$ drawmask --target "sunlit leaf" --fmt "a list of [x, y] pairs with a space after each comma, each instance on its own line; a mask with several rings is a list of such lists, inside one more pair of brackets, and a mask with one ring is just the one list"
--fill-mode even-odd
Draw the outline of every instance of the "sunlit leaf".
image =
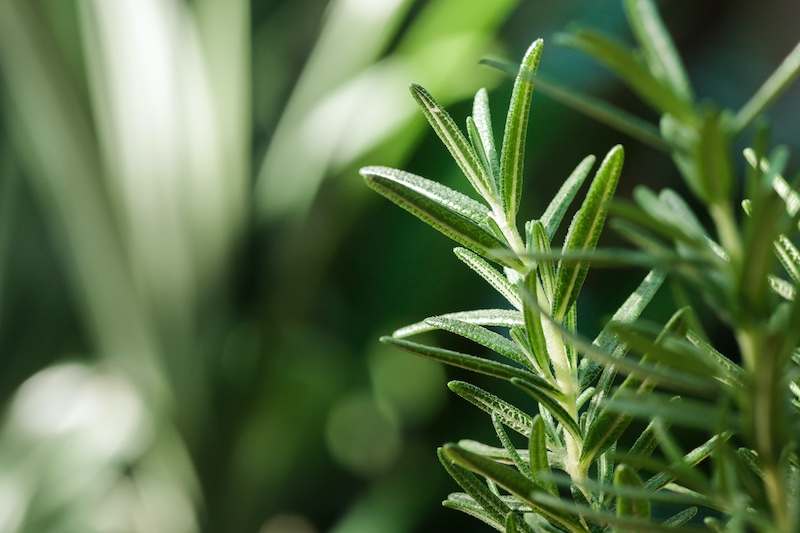
[[488, 92], [483, 88], [476, 92], [473, 102], [473, 117], [483, 148], [483, 152], [488, 160], [490, 169], [489, 176], [491, 177], [495, 193], [499, 192], [497, 181], [500, 174], [500, 163], [498, 154], [496, 149], [489, 105]]
[[[613, 195], [621, 172], [623, 160], [623, 150], [621, 146], [616, 146], [608, 154], [598, 170], [582, 205], [574, 217], [565, 240], [564, 251], [587, 251], [595, 248]], [[567, 311], [575, 302], [585, 279], [589, 266], [588, 261], [568, 264], [559, 264], [557, 282], [553, 305], [553, 316], [558, 321], [562, 321]]]
[[[441, 447], [437, 452], [440, 462], [453, 479], [457, 482], [483, 511], [490, 520], [499, 524], [503, 524], [506, 513], [510, 512], [510, 508], [497, 496], [490, 491], [486, 485], [476, 476], [471, 472], [459, 465], [454, 463], [446, 457]], [[463, 499], [459, 499], [455, 502], [463, 501]]]
[[451, 381], [447, 386], [454, 392], [488, 414], [497, 416], [500, 421], [508, 427], [527, 438], [530, 434], [533, 420], [529, 415], [514, 406], [492, 394], [471, 384], [459, 381]]
[[534, 500], [533, 496], [538, 493], [547, 493], [540, 487], [515, 470], [479, 455], [470, 452], [454, 444], [448, 444], [443, 447], [445, 456], [451, 460], [475, 472], [485, 476], [529, 504], [537, 512], [546, 518], [552, 523], [570, 532], [576, 532], [585, 531], [579, 521], [570, 513], [553, 510], [546, 505]]
[[554, 495], [558, 496], [558, 489], [551, 477], [551, 469], [547, 454], [546, 439], [546, 434], [543, 420], [539, 414], [533, 420], [529, 441], [529, 451], [530, 469], [532, 473], [534, 481], [547, 491]]
[[437, 328], [462, 336], [486, 347], [524, 366], [529, 367], [531, 363], [525, 354], [516, 343], [505, 337], [481, 326], [444, 317], [435, 317], [426, 320], [428, 323]]
[[429, 123], [453, 157], [475, 190], [485, 198], [491, 198], [491, 188], [488, 175], [481, 165], [473, 148], [445, 109], [423, 88], [416, 84], [412, 84], [410, 88], [412, 95], [420, 107]]
[[576, 440], [582, 440], [582, 436], [576, 420], [558, 403], [555, 395], [535, 384], [524, 379], [512, 378], [511, 382], [529, 394], [548, 410], [564, 427]]
[[544, 41], [538, 39], [531, 45], [521, 63], [519, 73], [514, 83], [509, 110], [506, 121], [501, 152], [499, 188], [502, 195], [504, 210], [507, 221], [511, 222], [515, 220], [521, 199], [522, 189], [524, 155], [531, 96], [533, 92], [533, 78], [537, 70]]
[[540, 219], [545, 228], [548, 241], [551, 241], [574, 197], [588, 175], [595, 162], [595, 156], [591, 155], [583, 159], [573, 171], [564, 183], [551, 201]]
[[384, 336], [380, 339], [383, 343], [392, 345], [409, 352], [423, 357], [480, 373], [507, 380], [515, 377], [540, 382], [541, 378], [527, 371], [512, 366], [482, 358], [453, 351], [429, 346], [397, 338]]
[[464, 248], [456, 248], [454, 251], [455, 255], [477, 273], [502, 295], [518, 310], [522, 310], [522, 304], [516, 291], [506, 277], [499, 272], [487, 262], [474, 253]]
[[530, 479], [534, 479], [534, 478], [529, 465], [523, 461], [520, 455], [508, 436], [499, 417], [494, 412], [491, 416], [492, 422], [499, 440], [507, 452], [513, 463], [521, 473]]
[[[487, 326], [510, 327], [521, 326], [525, 323], [521, 312], [502, 309], [485, 309], [479, 310], [456, 312], [437, 316], [439, 317], [452, 319], [472, 324]], [[392, 336], [396, 338], [402, 338], [437, 329], [426, 320], [406, 326], [395, 331]]]
[[[360, 171], [367, 184], [374, 190], [462, 245], [486, 257], [492, 258], [492, 250], [505, 248], [507, 246], [491, 233], [487, 225], [488, 208], [466, 196], [436, 182], [399, 170], [383, 167], [365, 167]], [[505, 258], [498, 260], [508, 266], [519, 266], [519, 261], [512, 258]]]

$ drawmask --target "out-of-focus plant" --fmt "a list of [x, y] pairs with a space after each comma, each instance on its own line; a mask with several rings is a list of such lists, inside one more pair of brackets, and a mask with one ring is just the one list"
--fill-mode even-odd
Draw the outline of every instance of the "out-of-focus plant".
[[[404, 106], [383, 132], [351, 136], [376, 107], [394, 107], [395, 91], [380, 88], [401, 76], [437, 75], [448, 103], [499, 77], [487, 71], [478, 79], [466, 69], [475, 57], [496, 47], [494, 33], [518, 2], [461, 2], [465, 15], [452, 18], [454, 0], [434, 0], [410, 12], [411, 1], [372, 2], [337, 0], [325, 3], [179, 0], [28, 2], [0, 0], [0, 341], [3, 353], [0, 392], [6, 414], [0, 433], [0, 531], [240, 531], [283, 527], [279, 513], [316, 514], [315, 521], [339, 524], [342, 533], [393, 522], [399, 532], [412, 529], [419, 515], [390, 507], [396, 496], [412, 500], [403, 478], [375, 481], [374, 499], [365, 480], [370, 509], [387, 509], [383, 516], [364, 518], [358, 490], [326, 505], [309, 505], [303, 469], [314, 471], [321, 492], [337, 473], [322, 444], [326, 432], [336, 436], [353, 413], [370, 413], [399, 450], [400, 429], [366, 384], [355, 398], [346, 395], [359, 370], [354, 349], [313, 321], [305, 308], [359, 204], [349, 199], [337, 209], [311, 209], [324, 182], [372, 150], [400, 163], [424, 131]], [[346, 440], [329, 443], [333, 457], [356, 472], [394, 461], [398, 452], [363, 458], [354, 466], [336, 454]], [[288, 219], [299, 234], [316, 224], [314, 241], [275, 229]], [[251, 35], [252, 11], [273, 9], [275, 14]], [[308, 47], [314, 50], [302, 70], [294, 65]], [[374, 356], [376, 377], [386, 372], [384, 359]], [[319, 39], [310, 28], [318, 23], [306, 14], [321, 15]], [[461, 88], [444, 84], [450, 76], [466, 81]], [[425, 366], [430, 381], [439, 375]]]
[[[485, 90], [477, 93], [465, 135], [439, 103], [420, 86], [411, 86], [413, 97], [482, 202], [433, 181], [388, 167], [364, 167], [361, 172], [370, 187], [459, 243], [455, 254], [507, 300], [511, 309], [484, 309], [439, 315], [400, 329], [382, 341], [418, 355], [510, 382], [538, 403], [537, 415], [467, 382], [452, 381], [449, 388], [490, 415], [501, 447], [469, 441], [446, 445], [438, 452], [443, 466], [466, 492], [451, 494], [443, 504], [474, 516], [500, 531], [547, 532], [656, 531], [702, 527], [688, 524], [699, 510], [708, 531], [794, 532], [800, 527], [798, 436], [800, 421], [798, 374], [800, 330], [800, 252], [796, 249], [800, 192], [781, 176], [787, 162], [787, 150], [779, 148], [767, 155], [767, 131], [762, 127], [745, 156], [751, 167], [744, 178], [745, 216], [739, 217], [732, 145], [768, 108], [800, 72], [800, 45], [737, 113], [697, 101], [675, 48], [651, 0], [624, 0], [623, 5], [638, 46], [635, 50], [597, 31], [576, 27], [558, 40], [593, 57], [619, 76], [662, 117], [658, 128], [588, 96], [548, 83], [548, 93], [670, 154], [686, 184], [714, 226], [709, 232], [686, 201], [673, 190], [635, 189], [633, 203], [610, 204], [622, 167], [622, 147], [613, 147], [600, 166], [559, 250], [551, 246], [556, 230], [594, 161], [591, 157], [582, 161], [541, 216], [527, 222], [521, 235], [518, 224], [526, 129], [533, 82], [542, 47], [541, 39], [532, 45], [517, 72], [501, 148], [495, 146]], [[635, 265], [653, 269], [592, 342], [577, 331], [577, 302], [590, 264]], [[638, 318], [666, 276], [689, 288], [691, 296], [665, 325]], [[506, 358], [505, 362], [410, 341], [407, 337], [435, 329], [454, 333]], [[696, 309], [707, 308], [729, 327], [738, 352], [726, 355], [705, 335]], [[608, 212], [615, 213], [614, 228], [640, 250], [595, 249]], [[687, 453], [674, 432], [688, 428], [702, 442]], [[529, 442], [523, 449], [516, 448], [506, 429], [519, 433]], [[621, 445], [635, 418], [647, 425]]]

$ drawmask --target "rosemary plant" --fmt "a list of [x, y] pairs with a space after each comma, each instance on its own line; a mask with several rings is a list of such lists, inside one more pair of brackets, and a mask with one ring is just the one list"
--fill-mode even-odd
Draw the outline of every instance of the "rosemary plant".
[[[554, 235], [596, 161], [591, 155], [580, 162], [539, 218], [519, 224], [525, 140], [531, 95], [543, 42], [534, 41], [518, 68], [499, 151], [493, 138], [487, 91], [478, 91], [464, 134], [449, 115], [424, 88], [412, 84], [411, 93], [482, 202], [418, 175], [385, 167], [367, 167], [360, 171], [371, 188], [459, 243], [455, 255], [507, 299], [510, 308], [464, 311], [428, 318], [380, 340], [412, 353], [508, 381], [535, 399], [539, 412], [530, 413], [468, 382], [452, 381], [450, 389], [491, 416], [499, 447], [466, 440], [439, 449], [440, 462], [465, 492], [451, 494], [443, 505], [471, 514], [498, 530], [509, 532], [571, 532], [688, 530], [790, 532], [800, 529], [798, 437], [800, 404], [798, 374], [800, 331], [800, 253], [793, 242], [799, 231], [800, 195], [782, 176], [788, 158], [785, 148], [767, 153], [767, 131], [761, 127], [745, 157], [751, 167], [744, 180], [746, 200], [738, 207], [731, 144], [749, 128], [800, 72], [800, 45], [739, 112], [698, 104], [674, 46], [651, 0], [623, 1], [637, 45], [636, 50], [591, 29], [576, 29], [559, 37], [560, 43], [582, 51], [607, 66], [662, 116], [658, 128], [609, 105], [551, 83], [543, 83], [545, 93], [620, 128], [672, 157], [681, 176], [714, 223], [709, 231], [676, 191], [636, 188], [633, 203], [611, 203], [623, 164], [623, 148], [615, 145], [599, 165], [558, 249], [553, 244]], [[576, 302], [591, 262], [644, 265], [649, 271], [594, 341], [586, 338], [577, 329]], [[639, 317], [666, 278], [693, 293], [665, 325], [655, 325]], [[465, 337], [503, 357], [503, 361], [413, 342], [409, 337], [435, 328]], [[731, 328], [739, 353], [723, 355], [706, 336], [695, 309], [703, 305]], [[614, 228], [640, 250], [597, 250], [598, 237], [611, 209]], [[687, 428], [703, 436], [704, 443], [687, 451], [671, 429]], [[647, 423], [628, 450], [617, 445], [635, 417]], [[530, 442], [527, 449], [516, 449], [507, 431], [519, 433]]]

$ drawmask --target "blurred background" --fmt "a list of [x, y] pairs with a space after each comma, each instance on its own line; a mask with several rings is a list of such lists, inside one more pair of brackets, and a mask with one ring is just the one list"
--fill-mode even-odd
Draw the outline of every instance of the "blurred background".
[[[436, 313], [503, 305], [481, 281], [455, 259], [448, 240], [367, 190], [356, 172], [364, 164], [395, 165], [466, 191], [467, 184], [413, 105], [406, 86], [413, 81], [427, 87], [462, 125], [478, 87], [489, 88], [497, 135], [501, 132], [512, 81], [478, 61], [486, 56], [517, 61], [534, 38], [546, 39], [540, 74], [606, 99], [653, 121], [655, 117], [601, 68], [552, 42], [552, 35], [577, 20], [631, 40], [617, 0], [514, 1], [510, 0], [0, 0], [0, 532], [255, 532], [259, 533], [485, 531], [480, 523], [438, 504], [455, 486], [436, 462], [435, 447], [464, 437], [494, 442], [490, 420], [448, 393], [445, 381], [467, 375], [380, 346], [377, 336]], [[700, 96], [738, 109], [797, 42], [800, 8], [795, 0], [764, 2], [697, 0], [660, 6]], [[681, 188], [669, 158], [539, 95], [534, 95], [522, 216], [534, 219], [572, 168], [589, 152], [601, 157], [617, 142], [627, 146], [620, 195], [626, 197], [634, 183]], [[592, 336], [643, 274], [599, 270], [591, 274], [581, 302], [581, 328]], [[797, 148], [800, 92], [794, 88], [772, 110], [774, 140]], [[672, 303], [666, 297], [649, 312], [667, 314]]]

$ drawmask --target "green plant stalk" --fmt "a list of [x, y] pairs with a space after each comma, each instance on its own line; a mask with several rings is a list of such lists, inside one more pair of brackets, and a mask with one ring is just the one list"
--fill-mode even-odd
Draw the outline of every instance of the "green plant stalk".
[[778, 531], [790, 533], [790, 522], [786, 486], [786, 482], [780, 462], [780, 450], [774, 441], [775, 427], [779, 422], [775, 415], [780, 412], [779, 400], [780, 396], [779, 370], [775, 366], [775, 358], [771, 357], [772, 351], [762, 333], [753, 328], [742, 326], [736, 336], [741, 353], [749, 374], [753, 376], [752, 393], [743, 399], [744, 409], [749, 410], [750, 429], [754, 440], [754, 446], [762, 466], [764, 490]]
[[714, 223], [722, 246], [729, 257], [730, 263], [735, 272], [740, 266], [742, 262], [743, 252], [743, 246], [740, 232], [730, 204], [726, 202], [716, 202], [708, 207], [709, 213]]
[[[563, 338], [549, 319], [541, 316], [542, 329], [545, 335], [547, 350], [553, 367], [556, 384], [564, 398], [558, 402], [573, 419], [578, 420], [578, 398], [581, 393], [576, 369], [571, 366]], [[567, 453], [565, 469], [577, 486], [587, 478], [588, 468], [583, 466], [580, 461], [583, 443], [565, 430], [564, 435]], [[525, 258], [525, 245], [516, 227], [506, 221], [506, 217], [502, 215], [502, 206], [492, 204], [495, 221], [496, 220], [512, 248], [520, 257], [526, 269], [534, 267], [534, 262]], [[545, 298], [537, 303], [547, 313], [551, 312], [549, 302]], [[544, 290], [541, 284], [541, 280], [537, 277], [538, 293], [544, 295]], [[587, 500], [590, 493], [586, 492]]]

